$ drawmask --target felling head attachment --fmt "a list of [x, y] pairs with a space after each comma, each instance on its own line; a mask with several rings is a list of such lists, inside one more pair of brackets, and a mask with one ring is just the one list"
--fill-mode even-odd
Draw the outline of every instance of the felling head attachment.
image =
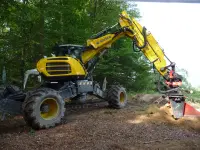
[[[163, 91], [161, 91], [159, 86], [158, 85], [158, 90], [162, 93], [166, 94], [167, 98], [168, 96], [170, 107], [171, 105], [172, 112], [172, 116], [176, 119], [177, 119], [188, 116], [200, 117], [200, 111], [197, 110], [193, 107], [187, 103], [185, 101], [186, 97], [182, 94], [180, 88], [179, 88], [182, 84], [182, 76], [175, 72], [175, 63], [171, 63], [170, 65], [160, 69], [162, 70], [160, 71], [165, 71], [167, 68], [167, 75], [163, 78], [165, 78], [165, 83], [168, 89], [169, 90]], [[171, 67], [171, 69], [168, 68]], [[160, 84], [160, 81], [159, 82]]]

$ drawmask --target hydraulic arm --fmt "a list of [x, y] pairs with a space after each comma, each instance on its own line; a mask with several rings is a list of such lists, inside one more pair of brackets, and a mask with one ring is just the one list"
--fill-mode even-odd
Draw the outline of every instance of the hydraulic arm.
[[[82, 57], [83, 63], [86, 63], [91, 60], [94, 56], [98, 54], [106, 48], [109, 48], [111, 45], [113, 43], [120, 38], [125, 36], [131, 38], [133, 41], [133, 46], [141, 50], [148, 60], [153, 63], [155, 67], [162, 76], [165, 76], [167, 72], [166, 69], [161, 70], [161, 67], [162, 68], [166, 67], [166, 63], [165, 56], [161, 48], [154, 38], [152, 34], [150, 33], [151, 32], [147, 33], [146, 28], [141, 26], [134, 18], [131, 19], [125, 11], [123, 11], [119, 19], [119, 23], [99, 33], [98, 34], [87, 41], [87, 46], [90, 46], [94, 48], [82, 53]], [[120, 27], [121, 28], [117, 29], [116, 29], [119, 25]]]

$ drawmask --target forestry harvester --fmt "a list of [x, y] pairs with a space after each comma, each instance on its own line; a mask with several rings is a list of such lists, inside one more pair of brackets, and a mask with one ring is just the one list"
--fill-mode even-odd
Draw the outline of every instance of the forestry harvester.
[[[174, 118], [181, 118], [187, 115], [200, 115], [199, 112], [185, 102], [185, 98], [180, 89], [182, 79], [180, 75], [175, 72], [175, 63], [171, 62], [166, 56], [163, 50], [159, 45], [152, 34], [144, 27], [141, 26], [135, 18], [130, 18], [128, 14], [124, 11], [120, 14], [118, 23], [94, 35], [88, 40], [86, 45], [77, 45], [69, 44], [57, 45], [55, 48], [54, 55], [50, 57], [45, 57], [38, 61], [36, 68], [25, 72], [24, 87], [25, 89], [29, 75], [33, 75], [41, 77], [41, 86], [26, 92], [13, 85], [7, 85], [1, 89], [0, 96], [0, 112], [2, 116], [2, 119], [4, 119], [5, 114], [22, 115], [26, 123], [34, 129], [43, 129], [53, 127], [60, 123], [65, 113], [65, 101], [70, 99], [72, 101], [85, 101], [87, 95], [93, 95], [108, 102], [110, 107], [119, 109], [125, 107], [127, 103], [127, 94], [125, 88], [115, 84], [108, 89], [106, 87], [106, 82], [103, 82], [102, 88], [97, 82], [93, 81], [92, 73], [98, 61], [109, 49], [114, 42], [120, 38], [127, 37], [131, 39], [133, 43], [133, 50], [138, 50], [144, 54], [149, 61], [153, 64], [154, 68], [164, 80], [164, 84], [166, 85], [167, 89], [163, 91], [160, 87], [161, 79], [158, 83], [158, 90], [168, 98], [171, 106]], [[170, 61], [168, 66], [166, 60]]]

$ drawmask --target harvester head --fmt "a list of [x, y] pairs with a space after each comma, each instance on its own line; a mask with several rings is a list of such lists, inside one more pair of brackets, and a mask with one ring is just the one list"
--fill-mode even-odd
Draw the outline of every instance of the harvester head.
[[184, 117], [200, 117], [200, 111], [195, 108], [191, 105], [187, 103], [184, 101], [177, 102], [172, 100], [170, 100], [170, 103], [169, 101], [172, 110], [172, 114], [176, 120], [177, 119]]
[[180, 88], [180, 87], [182, 84], [182, 76], [175, 72], [175, 63], [171, 63], [170, 65], [163, 68], [162, 68], [163, 70], [168, 69], [171, 67], [171, 70], [169, 70], [164, 78], [165, 80], [165, 89], [168, 89], [164, 91], [162, 90], [161, 89], [160, 84], [161, 80], [159, 79], [157, 87], [158, 87], [158, 91], [163, 94], [165, 94], [165, 97], [167, 97], [169, 106], [170, 106], [172, 115], [175, 119], [177, 119], [188, 116], [199, 117], [200, 117], [200, 111], [196, 110], [194, 107], [189, 104], [185, 102], [186, 98], [182, 93], [183, 92]]

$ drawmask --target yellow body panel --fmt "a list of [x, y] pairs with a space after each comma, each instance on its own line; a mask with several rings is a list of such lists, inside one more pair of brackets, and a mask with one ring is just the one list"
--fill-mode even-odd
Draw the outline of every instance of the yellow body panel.
[[[66, 56], [62, 57], [54, 57], [42, 58], [37, 64], [37, 71], [41, 73], [47, 77], [62, 76], [70, 76], [79, 75], [84, 76], [88, 73], [86, 71], [79, 61], [74, 58]], [[57, 73], [57, 74], [55, 73], [56, 71]]]
[[[167, 72], [165, 71], [162, 72], [159, 70], [167, 65], [166, 62], [164, 54], [161, 47], [159, 45], [151, 33], [149, 32], [147, 35], [147, 45], [142, 49], [141, 50], [150, 62], [153, 62], [155, 67], [158, 71], [160, 74], [164, 76]], [[134, 37], [138, 43], [139, 46], [142, 46], [144, 42], [144, 38], [142, 32], [143, 27], [133, 18], [131, 19], [125, 11], [123, 11], [122, 14], [126, 19], [120, 18], [119, 22], [122, 27], [128, 27], [132, 30], [134, 34], [131, 35], [129, 32], [128, 36], [130, 37]]]
[[[122, 36], [125, 34], [123, 33], [121, 34], [118, 35], [118, 36], [114, 38], [114, 34], [109, 34], [108, 36], [104, 36], [101, 38], [102, 37], [95, 39], [91, 40], [93, 39], [91, 39], [87, 41], [87, 46], [93, 45], [91, 46], [96, 47], [96, 50], [95, 48], [84, 52], [82, 54], [82, 60], [84, 64], [86, 63], [93, 58], [94, 58], [94, 56], [98, 54], [106, 48], [110, 48], [113, 42], [114, 42]], [[101, 41], [103, 39], [107, 39], [101, 43], [95, 43]]]
[[[150, 62], [154, 62], [154, 64], [156, 68], [160, 73], [160, 74], [164, 76], [167, 72], [165, 71], [161, 72], [160, 69], [166, 66], [166, 61], [164, 57], [165, 57], [161, 47], [160, 47], [158, 43], [150, 32], [147, 35], [147, 44], [145, 48], [141, 49], [144, 54], [149, 60]], [[135, 36], [140, 46], [143, 45], [144, 41], [143, 34], [142, 36], [142, 31], [143, 27], [133, 18], [132, 17], [132, 22], [133, 22], [135, 26], [134, 30], [136, 34]]]
[[[82, 57], [83, 63], [86, 63], [96, 55], [106, 48], [110, 47], [112, 43], [113, 43], [120, 38], [124, 36], [126, 36], [137, 41], [138, 46], [142, 46], [144, 42], [144, 38], [142, 32], [143, 27], [133, 18], [131, 19], [127, 13], [125, 12], [127, 11], [123, 11], [119, 19], [119, 23], [121, 27], [122, 28], [127, 27], [125, 28], [129, 28], [132, 32], [125, 31], [115, 36], [115, 34], [107, 34], [101, 37], [94, 39], [89, 39], [87, 42], [87, 46], [93, 46], [94, 49], [93, 49], [83, 52]], [[157, 69], [159, 73], [163, 76], [168, 72], [165, 71], [161, 72], [160, 69], [161, 68], [167, 66], [164, 54], [161, 48], [157, 42], [154, 38], [152, 34], [149, 32], [147, 35], [147, 45], [142, 49], [141, 50], [150, 62], [154, 63], [155, 68]]]
[[87, 46], [92, 46], [95, 48], [90, 50], [89, 50], [82, 53], [82, 59], [83, 63], [85, 63], [92, 59], [92, 57], [93, 59], [95, 55], [99, 53], [105, 48], [109, 48], [110, 46], [109, 42], [110, 43], [112, 42], [113, 44], [113, 40], [114, 34], [107, 34], [107, 35], [100, 37], [96, 39], [91, 39], [87, 40]]
[[112, 41], [112, 39], [114, 36], [114, 34], [108, 34], [106, 35], [93, 40], [88, 40], [87, 43], [88, 46], [91, 45], [95, 48], [101, 47], [102, 46], [111, 41]]
[[94, 56], [98, 53], [99, 53], [100, 50], [93, 49], [88, 51], [83, 52], [82, 56], [82, 60], [84, 64], [93, 58], [94, 58]]
[[127, 27], [133, 31], [133, 33], [127, 32], [126, 31], [126, 36], [131, 37], [129, 38], [134, 38], [136, 33], [134, 31], [134, 26], [132, 26], [133, 24], [129, 16], [126, 12], [127, 11], [123, 11], [120, 18], [119, 19], [119, 23], [122, 28], [125, 27]]

